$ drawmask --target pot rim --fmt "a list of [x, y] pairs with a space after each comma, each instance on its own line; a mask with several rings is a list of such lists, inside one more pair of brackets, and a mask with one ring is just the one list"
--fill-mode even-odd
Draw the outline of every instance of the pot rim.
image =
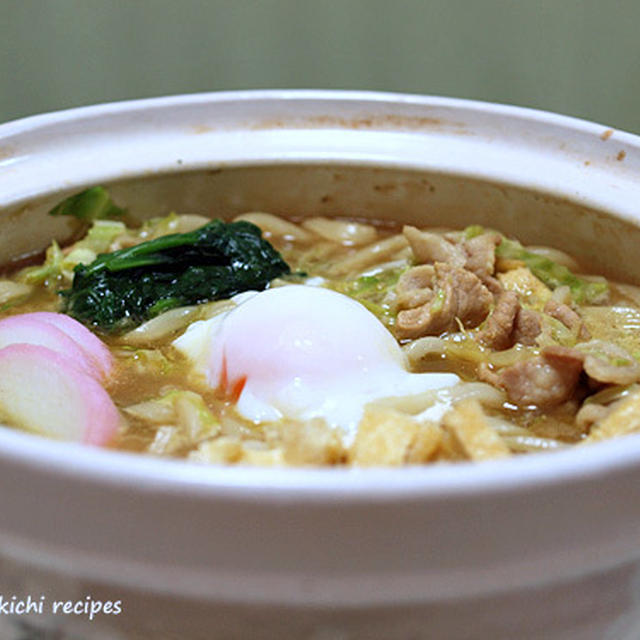
[[189, 494], [205, 498], [215, 489], [218, 494], [235, 500], [288, 502], [293, 499], [302, 499], [306, 502], [395, 502], [400, 498], [414, 500], [418, 498], [441, 499], [479, 495], [520, 493], [585, 480], [591, 481], [640, 469], [640, 435], [632, 435], [584, 447], [575, 447], [559, 452], [530, 454], [502, 460], [402, 467], [340, 468], [226, 466], [207, 465], [172, 459], [161, 459], [139, 454], [106, 450], [74, 443], [58, 442], [0, 427], [0, 461], [49, 475], [81, 480], [85, 483], [169, 494]]
[[[636, 178], [640, 169], [640, 145], [638, 136], [584, 120], [528, 108], [463, 99], [387, 92], [303, 89], [280, 90], [276, 89], [199, 93], [107, 103], [51, 112], [0, 124], [0, 207], [23, 203], [41, 195], [76, 189], [103, 181], [202, 169], [291, 164], [371, 166], [430, 170], [527, 188], [562, 197], [629, 219], [638, 218], [633, 203], [640, 193]], [[257, 142], [255, 149], [245, 143], [247, 133]], [[52, 150], [56, 153], [55, 163], [46, 157]]]
[[[34, 197], [94, 183], [101, 170], [104, 181], [162, 173], [190, 171], [220, 165], [231, 167], [283, 164], [340, 164], [437, 170], [562, 194], [574, 201], [612, 211], [623, 218], [639, 220], [632, 203], [640, 200], [640, 187], [634, 179], [640, 166], [640, 137], [583, 120], [532, 109], [453, 98], [377, 92], [325, 90], [260, 90], [204, 93], [109, 103], [32, 116], [0, 125], [0, 206], [16, 205]], [[239, 499], [337, 501], [392, 501], [399, 497], [414, 498], [509, 492], [596, 477], [640, 467], [640, 435], [550, 454], [533, 454], [512, 460], [394, 469], [339, 469], [216, 467], [95, 449], [71, 443], [54, 442], [3, 428], [0, 432], [0, 460], [97, 483], [140, 487], [147, 491], [206, 494], [215, 491]], [[262, 139], [262, 148], [225, 160], [202, 156], [211, 139], [229, 140], [240, 134], [243, 147], [249, 130]], [[400, 156], [399, 151], [426, 141], [450, 141], [456, 146], [452, 155], [428, 147], [419, 158]], [[153, 163], [148, 154], [137, 160], [131, 150], [154, 141], [169, 145], [166, 157]], [[461, 153], [481, 149], [500, 161], [495, 166], [476, 156], [462, 162]], [[106, 159], [95, 164], [86, 162], [86, 143], [90, 136], [94, 152], [106, 151]], [[551, 163], [542, 181], [529, 173], [543, 157]], [[62, 144], [63, 160], [52, 163], [48, 154]], [[393, 145], [390, 152], [371, 153], [389, 142]], [[61, 184], [63, 169], [78, 170]], [[321, 114], [337, 112], [340, 117], [321, 119]], [[197, 118], [204, 118], [201, 131], [195, 131]], [[573, 176], [577, 179], [575, 188], [565, 186]], [[34, 181], [23, 180], [41, 169]], [[114, 154], [114, 139], [123, 148]], [[177, 150], [186, 140], [188, 149]], [[283, 155], [289, 144], [294, 151]], [[132, 141], [125, 137], [135, 131]]]

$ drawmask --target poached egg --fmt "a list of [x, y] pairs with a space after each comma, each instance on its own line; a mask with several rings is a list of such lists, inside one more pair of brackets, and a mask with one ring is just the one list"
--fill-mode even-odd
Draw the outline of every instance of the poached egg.
[[[322, 417], [331, 427], [343, 429], [348, 439], [354, 436], [366, 404], [385, 397], [410, 395], [451, 386], [459, 382], [458, 376], [447, 373], [412, 373], [408, 371], [405, 355], [393, 336], [375, 315], [358, 302], [342, 294], [320, 287], [304, 285], [287, 285], [259, 292], [246, 292], [234, 297], [235, 307], [210, 319], [192, 323], [184, 334], [173, 342], [174, 346], [190, 359], [196, 371], [205, 376], [208, 384], [236, 403], [238, 414], [255, 423], [272, 422], [287, 418], [305, 421]], [[441, 410], [430, 416], [435, 419], [447, 409], [444, 405]]]

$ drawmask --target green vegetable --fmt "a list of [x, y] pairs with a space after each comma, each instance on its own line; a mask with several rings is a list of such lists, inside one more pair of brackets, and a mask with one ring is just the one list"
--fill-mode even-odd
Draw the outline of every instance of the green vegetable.
[[119, 236], [127, 232], [127, 229], [123, 222], [108, 220], [95, 220], [85, 237], [73, 246], [87, 248], [97, 253], [99, 253], [107, 251], [112, 242]]
[[482, 226], [478, 225], [471, 225], [466, 227], [463, 232], [465, 240], [469, 240], [473, 238], [484, 234], [485, 230]]
[[61, 264], [62, 275], [70, 282], [73, 278], [73, 271], [76, 265], [81, 264], [89, 264], [95, 260], [98, 254], [108, 251], [111, 244], [116, 238], [126, 232], [126, 227], [123, 222], [107, 220], [95, 220], [83, 239], [75, 243], [71, 249], [64, 257]]
[[64, 307], [66, 312], [88, 326], [106, 332], [118, 332], [128, 330], [169, 309], [225, 298], [250, 289], [263, 290], [273, 278], [290, 273], [289, 267], [276, 250], [261, 237], [261, 229], [245, 221], [230, 223], [215, 220], [190, 233], [167, 235], [129, 248], [101, 255], [89, 265], [75, 266], [72, 288], [60, 292], [65, 301]]
[[50, 210], [50, 215], [57, 216], [71, 216], [86, 221], [123, 216], [126, 211], [114, 204], [106, 190], [100, 186], [95, 186], [67, 198]]
[[26, 268], [19, 273], [18, 278], [21, 282], [32, 285], [39, 285], [43, 284], [50, 289], [56, 290], [66, 285], [72, 280], [74, 267], [78, 264], [88, 264], [94, 261], [99, 253], [107, 251], [110, 245], [116, 237], [126, 232], [126, 227], [123, 222], [106, 220], [98, 220], [93, 222], [85, 237], [73, 245], [68, 252], [63, 252], [58, 243], [54, 240], [47, 250], [44, 263], [40, 265]]
[[446, 297], [446, 293], [445, 293], [444, 289], [438, 289], [436, 294], [430, 305], [430, 310], [433, 314], [442, 311]]
[[389, 298], [390, 293], [397, 283], [401, 275], [407, 267], [401, 267], [383, 270], [375, 275], [365, 275], [358, 278], [354, 281], [343, 281], [331, 285], [335, 290], [349, 296], [361, 303], [384, 323], [389, 326], [394, 324], [395, 318]]
[[28, 267], [22, 270], [18, 276], [19, 281], [31, 285], [39, 285], [43, 284], [51, 288], [57, 288], [58, 282], [61, 278], [62, 266], [64, 255], [58, 243], [54, 240], [47, 250], [45, 260], [43, 264], [38, 266]]
[[547, 258], [526, 250], [516, 241], [503, 238], [501, 242], [496, 249], [496, 256], [502, 258], [520, 260], [530, 269], [532, 273], [548, 286], [553, 289], [562, 286], [568, 286], [574, 301], [579, 304], [590, 304], [604, 301], [608, 295], [609, 290], [607, 282], [590, 282], [575, 275], [567, 268]]
[[[184, 433], [192, 439], [196, 440], [215, 435], [220, 431], [220, 422], [213, 414], [206, 404], [201, 396], [191, 391], [185, 390], [172, 390], [160, 398], [158, 402], [166, 405], [178, 412], [181, 404], [183, 414], [187, 412], [192, 416], [190, 433]], [[186, 432], [185, 425], [181, 425]]]

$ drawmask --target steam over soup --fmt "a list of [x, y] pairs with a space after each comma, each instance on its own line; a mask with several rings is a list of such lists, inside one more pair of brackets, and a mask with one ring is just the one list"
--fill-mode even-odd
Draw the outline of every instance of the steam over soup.
[[461, 231], [325, 218], [286, 219], [262, 212], [246, 213], [227, 223], [195, 215], [169, 215], [133, 228], [103, 188], [96, 187], [66, 200], [50, 213], [78, 217], [83, 238], [61, 249], [54, 241], [42, 263], [7, 272], [0, 282], [0, 418], [4, 424], [60, 439], [207, 463], [274, 465], [397, 465], [497, 458], [597, 441], [640, 430], [640, 289], [584, 274], [572, 256], [548, 247], [526, 247], [494, 230], [471, 226]]

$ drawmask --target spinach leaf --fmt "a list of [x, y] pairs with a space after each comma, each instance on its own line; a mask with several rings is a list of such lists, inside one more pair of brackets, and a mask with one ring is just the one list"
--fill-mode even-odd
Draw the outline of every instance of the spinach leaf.
[[263, 290], [273, 278], [290, 273], [290, 268], [280, 255], [261, 235], [261, 229], [246, 221], [226, 223], [220, 220], [214, 220], [193, 232], [165, 236], [108, 254], [101, 254], [92, 264], [75, 266], [72, 288], [62, 291], [65, 312], [92, 328], [109, 333], [126, 331], [163, 312], [176, 307], [201, 303], [231, 296], [250, 289]]

